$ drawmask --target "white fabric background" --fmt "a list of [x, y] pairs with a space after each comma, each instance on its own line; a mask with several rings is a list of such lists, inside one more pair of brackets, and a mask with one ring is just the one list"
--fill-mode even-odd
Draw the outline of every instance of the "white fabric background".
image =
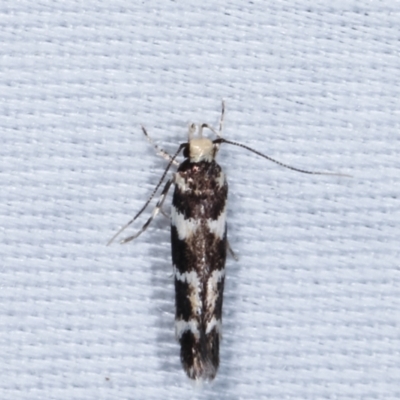
[[[1, 137], [0, 320], [0, 399], [15, 399], [399, 399], [400, 393], [399, 144], [399, 44], [400, 2], [391, 0], [366, 2], [350, 1], [229, 1], [221, 3], [210, 1], [32, 1], [0, 2], [0, 133]], [[180, 367], [178, 344], [174, 340], [174, 300], [168, 221], [160, 216], [144, 235], [128, 245], [105, 247], [107, 241], [146, 201], [166, 165], [156, 154], [140, 132], [143, 123], [158, 143], [173, 153], [186, 136], [188, 121], [218, 123], [221, 98], [227, 101], [225, 137], [244, 143], [296, 167], [352, 174], [352, 178], [305, 175], [286, 170], [235, 147], [223, 145], [218, 159], [227, 172], [230, 184], [229, 223], [231, 245], [240, 257], [239, 263], [228, 258], [220, 370], [214, 383], [195, 390]], [[128, 233], [135, 232], [151, 210]]]

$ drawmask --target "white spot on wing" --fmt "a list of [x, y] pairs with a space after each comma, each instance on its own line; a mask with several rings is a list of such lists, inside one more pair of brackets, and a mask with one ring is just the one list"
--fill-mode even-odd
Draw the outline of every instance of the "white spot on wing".
[[211, 219], [207, 219], [207, 225], [211, 233], [212, 233], [218, 237], [219, 239], [223, 239], [225, 234], [226, 226], [226, 204], [223, 210], [219, 216], [217, 220]]
[[219, 293], [218, 288], [218, 283], [224, 278], [225, 274], [225, 269], [220, 269], [222, 270], [217, 270], [213, 271], [207, 281], [207, 293], [206, 304], [207, 308], [208, 308], [214, 311], [216, 302], [218, 298], [223, 293]]
[[224, 173], [221, 171], [219, 175], [216, 180], [219, 187], [222, 188], [226, 182], [226, 178]]
[[198, 322], [194, 319], [192, 319], [188, 321], [180, 320], [176, 320], [175, 324], [176, 336], [177, 340], [179, 340], [186, 331], [191, 331], [197, 340], [198, 339], [200, 338], [200, 333], [198, 327]]
[[202, 311], [202, 306], [200, 296], [201, 290], [200, 281], [197, 272], [193, 271], [180, 273], [178, 269], [174, 267], [175, 273], [175, 278], [179, 281], [188, 284], [188, 296], [193, 311], [196, 315], [200, 315]]
[[185, 219], [183, 214], [179, 213], [173, 205], [171, 208], [171, 221], [172, 225], [176, 227], [178, 234], [179, 240], [184, 240], [189, 237], [193, 235], [200, 226], [200, 220], [196, 220], [192, 218]]
[[222, 329], [221, 330], [222, 326], [221, 321], [215, 318], [215, 317], [211, 317], [213, 318], [207, 323], [206, 328], [206, 332], [204, 333], [208, 334], [215, 328], [217, 333], [220, 335], [221, 335]]
[[187, 272], [180, 273], [178, 269], [175, 268], [175, 278], [180, 281], [184, 283], [187, 283], [195, 287], [199, 287], [200, 283], [197, 273], [195, 271]]
[[174, 176], [174, 183], [183, 193], [190, 189], [189, 188], [188, 185], [187, 185], [185, 180], [181, 175], [180, 173], [175, 173]]
[[[181, 240], [185, 240], [195, 234], [197, 230], [201, 227], [201, 219], [197, 219], [197, 220], [193, 218], [185, 219], [184, 215], [178, 212], [176, 208], [172, 205], [171, 212], [171, 221], [172, 225], [176, 227], [178, 234], [178, 238]], [[211, 233], [215, 235], [220, 239], [224, 238], [226, 227], [226, 205], [225, 207], [220, 215], [217, 220], [212, 219], [210, 218], [206, 220], [206, 225]]]

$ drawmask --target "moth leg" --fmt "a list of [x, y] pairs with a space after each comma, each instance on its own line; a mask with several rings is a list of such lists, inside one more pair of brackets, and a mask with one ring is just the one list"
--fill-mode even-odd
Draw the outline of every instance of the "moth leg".
[[[157, 155], [159, 155], [165, 159], [166, 160], [170, 162], [173, 158], [168, 152], [158, 146], [153, 140], [148, 133], [146, 129], [142, 126], [142, 130], [147, 139], [150, 143], [155, 149], [157, 153]], [[175, 160], [172, 161], [172, 162], [175, 166], [179, 166], [179, 163]]]
[[160, 209], [160, 213], [165, 217], [170, 220], [171, 219], [170, 215], [169, 215], [164, 211], [162, 207]]
[[166, 184], [155, 207], [154, 208], [152, 213], [150, 217], [142, 227], [137, 233], [124, 239], [119, 243], [124, 244], [133, 240], [139, 236], [139, 235], [145, 231], [152, 221], [160, 211], [165, 200], [170, 187], [173, 182], [173, 179], [169, 179]]
[[234, 259], [236, 261], [240, 260], [239, 259], [239, 258], [232, 249], [228, 240], [226, 240], [226, 246], [228, 251]]

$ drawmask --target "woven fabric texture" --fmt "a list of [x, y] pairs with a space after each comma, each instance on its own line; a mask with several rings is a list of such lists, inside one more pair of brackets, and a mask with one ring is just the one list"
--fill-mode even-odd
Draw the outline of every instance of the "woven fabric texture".
[[[156, 399], [400, 399], [400, 270], [399, 266], [400, 186], [399, 38], [400, 6], [399, 1], [224, 1], [45, 1], [0, 2], [0, 166], [0, 257], [0, 398], [5, 400]], [[181, 368], [174, 332], [174, 297], [168, 219], [160, 215], [142, 236], [127, 245], [105, 246], [114, 233], [144, 205], [167, 165], [141, 134], [143, 124], [156, 142], [172, 154], [186, 138], [189, 121], [218, 124], [222, 98], [226, 103], [225, 138], [246, 144], [294, 167], [317, 171], [340, 172], [352, 177], [306, 175], [284, 169], [240, 148], [223, 144], [217, 159], [228, 175], [230, 190], [228, 215], [230, 243], [240, 261], [228, 258], [220, 368], [215, 382], [194, 388]], [[146, 221], [157, 199], [125, 234], [132, 234]]]

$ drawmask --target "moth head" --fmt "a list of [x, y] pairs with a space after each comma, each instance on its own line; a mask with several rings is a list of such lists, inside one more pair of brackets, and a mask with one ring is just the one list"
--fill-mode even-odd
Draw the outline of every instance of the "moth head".
[[[202, 129], [208, 125], [205, 124], [197, 126], [195, 124], [191, 124], [189, 128], [189, 141], [184, 148], [183, 152], [183, 156], [190, 159], [190, 161], [195, 163], [203, 161], [210, 162], [214, 159], [218, 150], [218, 145], [211, 140], [202, 136]], [[198, 134], [196, 138], [192, 136], [197, 131]]]

